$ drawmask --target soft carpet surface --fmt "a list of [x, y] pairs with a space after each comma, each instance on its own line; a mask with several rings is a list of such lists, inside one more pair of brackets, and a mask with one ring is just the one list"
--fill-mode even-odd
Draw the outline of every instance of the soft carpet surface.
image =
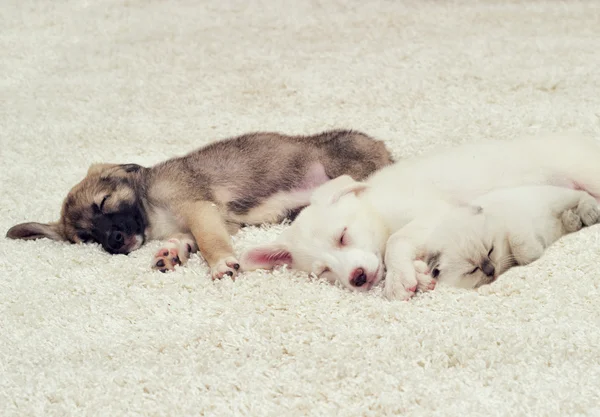
[[[306, 134], [340, 126], [358, 129], [385, 140], [398, 159], [443, 146], [486, 138], [511, 139], [527, 132], [573, 130], [600, 137], [600, 3], [571, 1], [291, 1], [58, 1], [4, 0], [1, 8], [0, 55], [0, 124], [2, 169], [0, 219], [2, 233], [18, 221], [55, 221], [67, 190], [82, 178], [91, 162], [129, 162], [149, 165], [228, 136], [261, 129]], [[110, 256], [94, 246], [0, 240], [0, 415], [5, 416], [127, 415], [162, 416], [385, 416], [569, 416], [600, 415], [600, 240], [600, 227], [593, 227], [558, 241], [535, 265], [512, 270], [493, 285], [474, 292], [441, 287], [409, 302], [386, 302], [378, 291], [362, 296], [288, 271], [246, 273], [234, 281], [211, 282], [206, 265], [196, 255], [187, 267], [168, 274], [152, 273], [148, 266], [157, 241], [128, 256]], [[236, 250], [273, 239], [284, 226], [245, 229], [233, 238]]]

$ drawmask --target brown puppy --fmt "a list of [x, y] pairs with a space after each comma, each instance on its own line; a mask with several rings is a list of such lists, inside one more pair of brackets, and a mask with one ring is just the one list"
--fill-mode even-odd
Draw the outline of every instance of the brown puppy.
[[99, 242], [107, 252], [126, 254], [137, 249], [148, 239], [170, 239], [154, 257], [153, 267], [163, 272], [187, 261], [190, 253], [198, 249], [211, 268], [213, 278], [220, 278], [225, 274], [234, 276], [239, 268], [229, 238], [241, 225], [279, 222], [288, 217], [293, 217], [308, 204], [312, 189], [332, 178], [346, 173], [359, 181], [392, 161], [391, 155], [382, 142], [355, 131], [336, 130], [310, 136], [288, 136], [275, 133], [254, 133], [216, 142], [181, 157], [171, 159], [149, 168], [133, 164], [94, 164], [89, 168], [87, 176], [71, 189], [63, 203], [60, 221], [51, 224], [25, 223], [14, 226], [7, 233], [7, 237], [15, 239], [47, 238], [73, 242]]

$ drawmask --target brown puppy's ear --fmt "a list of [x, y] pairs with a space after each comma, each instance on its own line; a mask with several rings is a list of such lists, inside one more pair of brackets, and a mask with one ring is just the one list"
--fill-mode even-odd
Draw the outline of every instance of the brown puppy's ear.
[[89, 168], [87, 175], [99, 175], [105, 173], [109, 170], [111, 176], [121, 177], [125, 177], [129, 174], [138, 172], [144, 168], [140, 165], [136, 164], [119, 164], [101, 163], [92, 164]]
[[88, 170], [87, 175], [97, 175], [104, 171], [108, 169], [113, 168], [118, 166], [118, 164], [102, 163], [95, 163], [90, 166]]
[[61, 230], [58, 223], [52, 223], [46, 224], [34, 222], [29, 222], [27, 223], [23, 223], [16, 225], [9, 229], [6, 235], [7, 238], [14, 239], [30, 240], [44, 238], [61, 241], [66, 240], [61, 233]]

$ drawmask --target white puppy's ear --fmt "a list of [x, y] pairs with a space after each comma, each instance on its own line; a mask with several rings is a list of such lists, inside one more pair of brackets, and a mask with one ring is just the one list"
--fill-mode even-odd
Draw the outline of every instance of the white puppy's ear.
[[478, 215], [482, 213], [483, 213], [483, 207], [482, 207], [478, 205], [467, 204], [461, 207], [463, 207], [463, 208], [473, 215]]
[[257, 246], [244, 252], [241, 257], [240, 262], [242, 270], [249, 271], [259, 269], [272, 269], [277, 266], [286, 265], [291, 265], [292, 261], [292, 256], [285, 245], [281, 243], [275, 242], [274, 243]]
[[311, 204], [322, 204], [326, 205], [335, 203], [343, 196], [350, 193], [358, 193], [368, 187], [367, 183], [355, 181], [350, 175], [342, 175], [327, 182], [315, 189], [311, 196]]
[[459, 208], [462, 209], [466, 210], [470, 213], [474, 215], [478, 215], [482, 213], [483, 213], [483, 207], [479, 206], [480, 205], [475, 205], [468, 203], [459, 203]]
[[483, 207], [476, 205], [478, 206], [472, 206], [472, 213], [475, 215], [481, 214], [483, 211]]

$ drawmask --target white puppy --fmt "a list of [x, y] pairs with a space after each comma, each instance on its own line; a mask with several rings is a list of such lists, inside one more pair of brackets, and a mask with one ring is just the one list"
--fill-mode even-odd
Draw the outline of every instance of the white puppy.
[[438, 281], [465, 288], [475, 288], [492, 282], [514, 265], [526, 265], [540, 258], [546, 248], [563, 236], [597, 223], [600, 216], [597, 201], [586, 192], [551, 186], [527, 186], [496, 190], [476, 199], [469, 205], [450, 210], [433, 229], [425, 244], [417, 250], [417, 273], [429, 274]]
[[600, 146], [593, 140], [577, 137], [548, 137], [544, 138], [528, 138], [512, 141], [494, 141], [463, 145], [437, 153], [404, 160], [376, 172], [365, 182], [357, 182], [347, 176], [341, 176], [324, 184], [313, 193], [310, 206], [303, 210], [289, 228], [282, 233], [274, 243], [254, 247], [244, 253], [241, 262], [243, 270], [268, 269], [286, 263], [292, 268], [323, 276], [332, 281], [338, 280], [350, 289], [367, 291], [384, 277], [384, 262], [387, 269], [384, 293], [390, 299], [406, 299], [411, 297], [417, 288], [425, 290], [433, 286], [428, 275], [415, 273], [414, 263], [419, 245], [424, 243], [432, 228], [450, 208], [463, 205], [493, 190], [528, 185], [551, 185], [586, 191], [596, 198], [600, 195]]

